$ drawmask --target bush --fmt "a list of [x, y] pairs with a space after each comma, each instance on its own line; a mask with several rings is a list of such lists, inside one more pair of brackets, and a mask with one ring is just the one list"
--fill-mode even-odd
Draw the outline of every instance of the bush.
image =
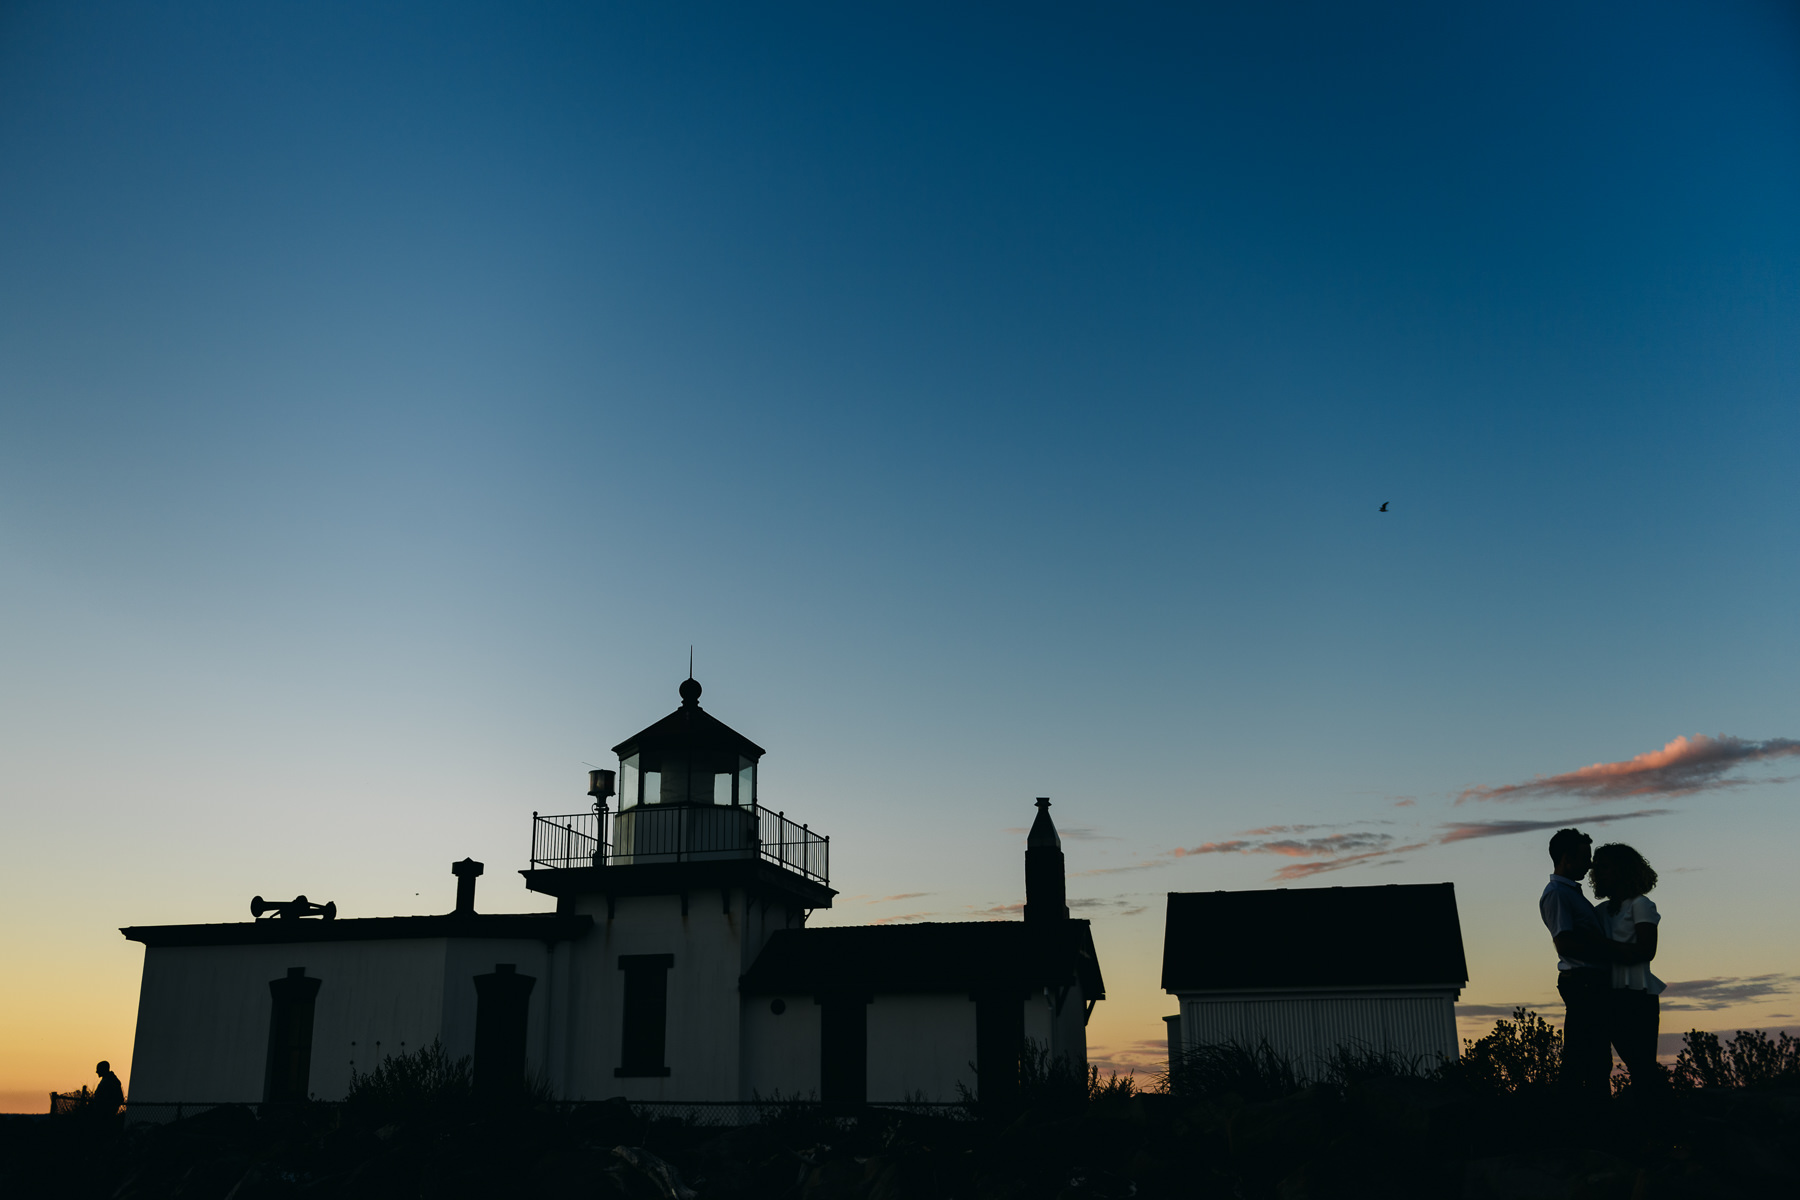
[[355, 1106], [380, 1109], [386, 1112], [441, 1108], [467, 1103], [471, 1096], [471, 1069], [469, 1057], [451, 1060], [439, 1041], [434, 1039], [431, 1044], [412, 1053], [388, 1056], [371, 1073], [353, 1073], [345, 1102]]
[[1772, 1040], [1764, 1030], [1741, 1030], [1727, 1043], [1722, 1046], [1716, 1033], [1693, 1030], [1684, 1035], [1684, 1048], [1679, 1054], [1671, 1076], [1674, 1086], [1682, 1088], [1738, 1088], [1800, 1083], [1800, 1041], [1785, 1033]]
[[1444, 1065], [1442, 1076], [1476, 1090], [1499, 1094], [1556, 1084], [1560, 1075], [1562, 1056], [1562, 1034], [1532, 1010], [1522, 1007], [1515, 1009], [1512, 1020], [1499, 1020], [1491, 1032], [1478, 1040], [1465, 1040], [1463, 1054], [1456, 1062]]

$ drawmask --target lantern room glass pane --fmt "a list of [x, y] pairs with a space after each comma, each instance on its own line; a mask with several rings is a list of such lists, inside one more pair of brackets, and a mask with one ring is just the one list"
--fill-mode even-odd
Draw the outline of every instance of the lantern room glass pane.
[[639, 756], [635, 754], [620, 759], [620, 776], [618, 788], [618, 801], [621, 807], [633, 805], [641, 802]]
[[643, 775], [643, 781], [640, 803], [654, 804], [662, 802], [663, 775], [661, 771], [653, 770], [644, 770]]
[[738, 804], [747, 806], [756, 803], [756, 766], [749, 758], [740, 757], [735, 800]]

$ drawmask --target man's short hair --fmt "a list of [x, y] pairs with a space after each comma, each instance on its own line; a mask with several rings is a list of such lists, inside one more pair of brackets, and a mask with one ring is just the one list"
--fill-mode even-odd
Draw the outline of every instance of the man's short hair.
[[1555, 833], [1549, 843], [1549, 853], [1553, 863], [1561, 862], [1564, 857], [1591, 847], [1592, 837], [1574, 828], [1564, 828]]
[[96, 1064], [96, 1072], [105, 1072], [110, 1070], [110, 1061], [102, 1060]]

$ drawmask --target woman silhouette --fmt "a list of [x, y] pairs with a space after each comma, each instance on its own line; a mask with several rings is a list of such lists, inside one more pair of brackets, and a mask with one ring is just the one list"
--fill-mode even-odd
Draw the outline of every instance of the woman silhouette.
[[1595, 896], [1605, 901], [1598, 908], [1604, 930], [1612, 941], [1637, 945], [1642, 961], [1611, 966], [1612, 984], [1607, 1020], [1610, 1042], [1628, 1069], [1633, 1087], [1657, 1087], [1664, 1078], [1656, 1056], [1659, 1027], [1659, 996], [1666, 986], [1650, 972], [1648, 962], [1655, 957], [1660, 917], [1656, 905], [1644, 895], [1655, 887], [1658, 874], [1634, 848], [1623, 844], [1607, 844], [1595, 850], [1590, 878]]

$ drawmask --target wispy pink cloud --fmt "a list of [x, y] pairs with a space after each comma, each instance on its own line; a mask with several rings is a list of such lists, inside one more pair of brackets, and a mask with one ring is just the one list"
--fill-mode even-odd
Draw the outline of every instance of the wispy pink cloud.
[[1732, 772], [1752, 764], [1800, 755], [1800, 741], [1778, 738], [1757, 742], [1721, 734], [1717, 736], [1676, 737], [1660, 750], [1639, 754], [1628, 760], [1598, 763], [1563, 774], [1539, 777], [1523, 783], [1468, 788], [1458, 795], [1458, 804], [1471, 800], [1518, 800], [1570, 796], [1600, 801], [1642, 796], [1683, 796], [1716, 789], [1788, 780], [1727, 778]]
[[[1290, 838], [1275, 838], [1256, 840], [1241, 839], [1223, 842], [1208, 842], [1192, 848], [1177, 848], [1168, 852], [1171, 857], [1178, 858], [1215, 853], [1269, 853], [1290, 857], [1336, 856], [1367, 850], [1380, 853], [1395, 840], [1392, 835], [1372, 832], [1349, 832], [1304, 839]], [[1270, 827], [1268, 833], [1285, 828]], [[1286, 828], [1314, 828], [1302, 826]]]
[[930, 912], [918, 912], [881, 917], [870, 923], [876, 925], [894, 923], [908, 923], [928, 918], [937, 915]]
[[1276, 871], [1274, 878], [1278, 880], [1289, 880], [1306, 878], [1322, 873], [1361, 864], [1373, 859], [1403, 854], [1426, 848], [1430, 843], [1423, 842], [1407, 845], [1387, 847], [1362, 853], [1317, 861], [1291, 864]]
[[1400, 845], [1393, 834], [1368, 830], [1356, 830], [1313, 837], [1255, 837], [1247, 835], [1295, 832], [1330, 827], [1313, 825], [1278, 826], [1248, 832], [1246, 836], [1218, 842], [1206, 842], [1194, 847], [1178, 847], [1165, 853], [1164, 861], [1208, 854], [1265, 854], [1311, 860], [1281, 867], [1272, 878], [1279, 880], [1296, 879], [1424, 849], [1430, 842]]
[[1446, 832], [1437, 840], [1441, 844], [1449, 844], [1465, 840], [1557, 829], [1574, 824], [1590, 825], [1644, 817], [1666, 815], [1674, 810], [1658, 808], [1631, 812], [1543, 821], [1513, 820], [1445, 823]]

